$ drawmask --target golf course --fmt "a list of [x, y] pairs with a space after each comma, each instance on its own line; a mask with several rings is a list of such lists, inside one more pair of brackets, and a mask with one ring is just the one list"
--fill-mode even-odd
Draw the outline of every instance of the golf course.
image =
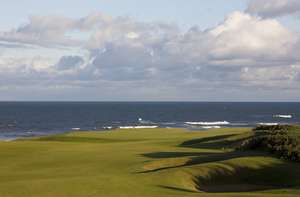
[[232, 128], [214, 129], [203, 131], [191, 131], [183, 129], [158, 129], [130, 129], [92, 132], [71, 132], [63, 134], [32, 138], [22, 139], [6, 142], [0, 142], [0, 197], [100, 197], [158, 197], [197, 196], [201, 197], [220, 196], [262, 196], [293, 197], [300, 196], [300, 163], [287, 160], [265, 151], [257, 150], [240, 150], [236, 148], [245, 140], [251, 138], [254, 134], [252, 128]]

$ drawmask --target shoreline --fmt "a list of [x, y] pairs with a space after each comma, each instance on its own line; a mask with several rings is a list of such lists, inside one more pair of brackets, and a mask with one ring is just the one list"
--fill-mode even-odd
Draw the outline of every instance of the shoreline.
[[[119, 130], [129, 130], [150, 129], [183, 129], [189, 131], [197, 132], [197, 131], [201, 132], [205, 131], [221, 129], [245, 129], [254, 128], [258, 126], [271, 126], [286, 125], [295, 126], [300, 125], [299, 123], [288, 124], [272, 123], [259, 123], [255, 125], [234, 126], [230, 126], [225, 124], [224, 125], [220, 125], [208, 124], [207, 126], [203, 125], [198, 125], [194, 123], [186, 127], [171, 127], [149, 126], [130, 126], [108, 127], [103, 127], [102, 129], [92, 130], [81, 130], [80, 128], [72, 129], [73, 130], [58, 131], [47, 133], [38, 132], [36, 133], [40, 133], [35, 135], [31, 133], [31, 135], [25, 136], [8, 137], [4, 136], [4, 137], [0, 136], [0, 142], [7, 142], [14, 141], [22, 139], [26, 139], [44, 137], [55, 135], [70, 133], [81, 132], [97, 132], [101, 133], [108, 132], [113, 132]], [[221, 122], [224, 123], [226, 122]]]
[[[156, 129], [181, 129], [193, 132], [202, 131], [206, 131], [216, 129], [232, 128], [230, 127], [210, 128], [202, 128], [202, 129], [183, 127], [169, 127], [149, 126], [125, 126], [123, 127], [108, 128], [104, 129], [104, 128], [101, 130], [70, 130], [52, 133], [46, 133], [38, 135], [25, 136], [15, 137], [0, 137], [0, 142], [8, 142], [20, 140], [24, 139], [28, 139], [35, 138], [51, 136], [56, 135], [62, 135], [70, 133], [76, 133], [80, 132], [89, 133], [95, 132], [100, 133], [117, 132], [119, 131], [138, 130], [142, 130], [147, 129], [151, 130]], [[239, 127], [241, 128], [253, 128], [251, 127]], [[239, 128], [238, 127], [234, 127], [237, 128]]]

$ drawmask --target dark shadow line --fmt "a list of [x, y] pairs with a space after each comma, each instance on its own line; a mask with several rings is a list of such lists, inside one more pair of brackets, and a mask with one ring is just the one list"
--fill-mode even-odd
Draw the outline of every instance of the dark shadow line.
[[183, 192], [196, 193], [200, 193], [196, 191], [195, 191], [182, 188], [174, 187], [170, 186], [158, 185], [158, 187], [166, 189], [178, 191]]

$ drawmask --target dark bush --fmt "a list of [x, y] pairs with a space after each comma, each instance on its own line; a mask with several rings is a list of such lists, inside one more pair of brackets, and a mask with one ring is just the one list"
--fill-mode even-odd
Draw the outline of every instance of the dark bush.
[[293, 126], [287, 125], [274, 125], [270, 126], [266, 125], [260, 125], [253, 129], [255, 131], [277, 131], [281, 130], [283, 131], [287, 131], [293, 128], [291, 127]]
[[261, 144], [264, 142], [265, 138], [262, 136], [254, 136], [254, 137], [243, 141], [239, 147], [238, 146], [238, 150], [252, 150], [257, 149], [264, 146]]
[[300, 139], [295, 136], [290, 135], [288, 131], [292, 129], [292, 126], [280, 125], [274, 126], [259, 126], [254, 129], [255, 132], [253, 137], [242, 142], [242, 143], [238, 149], [241, 150], [255, 150], [259, 149], [262, 150], [266, 150], [273, 154], [277, 155], [278, 157], [288, 159], [286, 160], [296, 161], [300, 162]]

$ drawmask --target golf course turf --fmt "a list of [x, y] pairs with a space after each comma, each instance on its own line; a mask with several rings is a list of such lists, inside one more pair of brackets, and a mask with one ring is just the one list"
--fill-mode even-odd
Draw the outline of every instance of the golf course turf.
[[300, 196], [300, 164], [296, 162], [290, 162], [261, 151], [238, 151], [234, 148], [244, 140], [251, 137], [253, 133], [250, 128], [229, 128], [227, 129], [215, 129], [204, 131], [190, 131], [182, 129], [139, 129], [117, 130], [102, 132], [74, 132], [37, 138], [25, 139], [8, 142], [0, 142], [0, 197], [62, 197], [66, 196], [79, 197], [99, 196], [108, 197], [124, 197], [213, 196], [294, 196]]

